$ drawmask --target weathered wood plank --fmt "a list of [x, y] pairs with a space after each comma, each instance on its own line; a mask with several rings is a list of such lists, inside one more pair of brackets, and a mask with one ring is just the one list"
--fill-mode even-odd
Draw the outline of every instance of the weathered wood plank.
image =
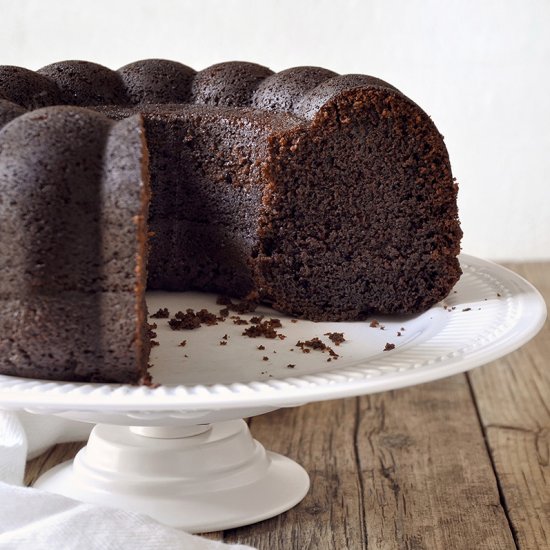
[[41, 455], [27, 462], [24, 483], [28, 486], [32, 485], [40, 475], [58, 464], [67, 460], [71, 460], [85, 444], [85, 442], [71, 442], [53, 446]]
[[304, 501], [286, 514], [270, 521], [226, 533], [225, 540], [255, 545], [261, 549], [314, 548], [326, 549], [357, 548], [381, 549], [406, 548], [422, 549], [445, 548], [514, 549], [515, 545], [505, 514], [500, 505], [497, 485], [465, 377], [463, 375], [432, 384], [378, 395], [311, 405], [290, 411], [280, 411], [252, 420], [252, 432], [267, 447], [292, 457], [304, 465], [312, 477], [312, 489]]
[[515, 545], [505, 514], [500, 505], [497, 484], [465, 377], [461, 375], [433, 383], [406, 389], [361, 398], [357, 439], [364, 491], [369, 548], [380, 550], [397, 548], [426, 549], [514, 549]]
[[[550, 326], [548, 322], [537, 337], [524, 347], [502, 359], [470, 373], [469, 377], [492, 457], [506, 509], [518, 546], [523, 550], [545, 548], [550, 548]], [[512, 269], [530, 280], [542, 292], [548, 304], [550, 300], [550, 263], [509, 265]]]
[[311, 488], [307, 496], [297, 507], [278, 517], [250, 526], [226, 532], [224, 540], [252, 545], [262, 550], [317, 549], [357, 549], [365, 547], [364, 511], [362, 507], [362, 494], [355, 449], [355, 435], [356, 401], [354, 398], [303, 406], [295, 409], [283, 409], [251, 420], [251, 432], [267, 449], [278, 452], [295, 460], [305, 467], [311, 477]]

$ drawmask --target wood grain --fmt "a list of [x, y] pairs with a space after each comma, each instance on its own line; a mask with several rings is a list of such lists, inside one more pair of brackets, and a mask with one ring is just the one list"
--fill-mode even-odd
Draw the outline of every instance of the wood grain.
[[253, 418], [251, 422], [251, 433], [267, 448], [296, 460], [308, 471], [312, 485], [307, 496], [297, 507], [282, 515], [267, 521], [236, 530], [226, 532], [225, 541], [252, 545], [260, 549], [278, 549], [307, 548], [316, 549], [333, 548], [337, 549], [362, 548], [366, 540], [362, 491], [355, 448], [355, 432], [356, 400], [352, 398], [329, 402], [324, 402], [292, 409], [282, 409], [269, 414]]
[[[515, 353], [471, 373], [412, 388], [370, 396], [314, 404], [292, 409], [284, 409], [250, 420], [252, 434], [268, 448], [297, 460], [310, 474], [312, 485], [310, 492], [298, 506], [281, 516], [248, 527], [208, 535], [212, 539], [249, 544], [260, 549], [366, 549], [371, 550], [402, 549], [550, 549], [550, 328], [547, 324], [537, 338]], [[73, 457], [82, 443], [59, 445], [28, 464], [26, 482], [30, 483], [42, 472], [62, 461]], [[511, 267], [534, 283], [550, 301], [550, 264], [517, 264]]]
[[225, 540], [253, 545], [261, 549], [315, 548], [324, 549], [365, 548], [381, 550], [398, 548], [423, 549], [514, 549], [515, 545], [504, 511], [500, 505], [497, 485], [466, 379], [463, 375], [428, 385], [371, 396], [310, 405], [291, 411], [280, 411], [253, 419], [251, 427], [253, 435], [269, 447], [298, 460], [312, 476], [312, 490], [298, 507], [273, 520], [226, 533]]
[[[482, 424], [491, 454], [504, 504], [518, 547], [523, 550], [550, 548], [550, 326], [547, 322], [537, 337], [524, 347], [500, 360], [468, 374]], [[550, 264], [510, 264], [512, 269], [532, 282], [542, 293], [546, 301], [550, 303]]]
[[32, 485], [40, 475], [58, 464], [67, 460], [72, 460], [77, 453], [85, 444], [85, 442], [73, 442], [55, 445], [43, 454], [27, 462], [24, 483], [28, 486]]
[[369, 548], [384, 550], [396, 548], [425, 549], [515, 549], [513, 537], [499, 499], [497, 484], [466, 379], [461, 375], [433, 383], [402, 390], [361, 398], [357, 439], [364, 492]]

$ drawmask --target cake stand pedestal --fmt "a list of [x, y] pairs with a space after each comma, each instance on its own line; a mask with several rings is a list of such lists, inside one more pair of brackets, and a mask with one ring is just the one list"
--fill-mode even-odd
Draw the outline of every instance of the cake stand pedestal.
[[282, 513], [302, 500], [309, 488], [309, 478], [304, 469], [293, 461], [276, 453], [267, 452], [250, 434], [247, 424], [241, 419], [212, 424], [176, 427], [133, 427], [99, 424], [94, 427], [86, 447], [81, 450], [73, 461], [66, 462], [50, 470], [35, 483], [35, 487], [61, 494], [81, 501], [104, 504], [145, 514], [164, 524], [195, 533], [227, 529], [262, 520]]
[[[397, 318], [377, 318], [378, 322], [332, 323], [295, 322], [263, 307], [253, 314], [281, 318], [280, 339], [248, 339], [230, 317], [217, 325], [183, 333], [171, 330], [165, 320], [156, 320], [159, 345], [153, 348], [151, 374], [160, 387], [56, 382], [0, 376], [0, 408], [55, 415], [96, 424], [87, 445], [73, 460], [48, 471], [34, 486], [84, 501], [145, 513], [165, 524], [192, 532], [216, 531], [241, 526], [277, 515], [298, 503], [309, 490], [308, 474], [294, 461], [266, 450], [253, 439], [243, 418], [312, 402], [390, 390], [440, 379], [486, 364], [522, 346], [536, 334], [546, 320], [546, 305], [537, 290], [516, 274], [493, 263], [462, 254], [463, 276], [447, 299], [420, 316]], [[216, 297], [197, 293], [149, 293], [147, 299], [150, 313], [165, 307], [173, 314], [186, 308], [217, 310]], [[305, 355], [296, 343], [317, 337], [332, 345], [328, 333], [343, 332], [346, 341], [336, 348], [338, 359], [316, 349]]]

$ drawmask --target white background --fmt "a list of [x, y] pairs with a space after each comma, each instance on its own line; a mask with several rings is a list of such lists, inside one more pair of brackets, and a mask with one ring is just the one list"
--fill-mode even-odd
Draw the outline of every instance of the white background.
[[33, 69], [64, 59], [87, 59], [115, 69], [137, 59], [158, 57], [177, 60], [198, 69], [223, 60], [252, 60], [277, 70], [307, 64], [327, 67], [340, 73], [368, 73], [386, 79], [422, 106], [432, 117], [447, 141], [454, 173], [460, 184], [459, 208], [464, 231], [463, 250], [469, 253], [496, 260], [550, 258], [550, 0], [424, 0], [156, 0], [0, 0], [0, 63], [24, 66]]

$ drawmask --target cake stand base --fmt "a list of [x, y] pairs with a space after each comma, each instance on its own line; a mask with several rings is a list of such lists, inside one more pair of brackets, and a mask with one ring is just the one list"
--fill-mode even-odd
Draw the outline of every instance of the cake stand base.
[[180, 427], [133, 427], [99, 424], [93, 429], [87, 446], [80, 451], [73, 461], [66, 462], [52, 469], [38, 479], [35, 487], [82, 501], [115, 507], [148, 515], [163, 524], [195, 533], [222, 530], [246, 525], [275, 516], [291, 508], [303, 499], [309, 488], [309, 478], [305, 470], [295, 462], [276, 453], [266, 452], [263, 446], [253, 439], [246, 423], [241, 419], [207, 425]]

